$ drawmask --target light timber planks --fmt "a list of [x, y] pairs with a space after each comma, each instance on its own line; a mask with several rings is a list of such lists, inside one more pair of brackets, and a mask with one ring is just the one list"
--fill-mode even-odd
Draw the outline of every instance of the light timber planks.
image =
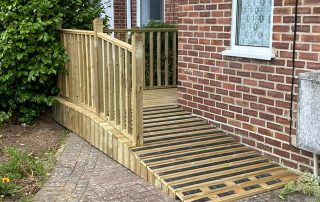
[[[171, 196], [176, 197], [183, 201], [193, 202], [210, 201], [232, 201], [262, 192], [280, 188], [290, 181], [297, 179], [296, 175], [263, 157], [255, 151], [238, 143], [219, 129], [209, 125], [204, 121], [184, 111], [176, 105], [166, 105], [158, 100], [153, 99], [158, 93], [164, 100], [165, 90], [148, 90], [144, 99], [148, 105], [144, 107], [144, 145], [137, 147], [117, 130], [110, 126], [106, 121], [95, 115], [94, 111], [89, 111], [60, 98], [53, 108], [53, 115], [57, 121], [75, 132], [105, 153], [143, 178]], [[173, 97], [174, 89], [167, 89], [167, 97]]]

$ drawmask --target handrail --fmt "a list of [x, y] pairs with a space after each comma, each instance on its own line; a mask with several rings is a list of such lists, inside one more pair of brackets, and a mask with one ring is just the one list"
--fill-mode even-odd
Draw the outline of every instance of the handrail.
[[144, 32], [177, 32], [178, 30], [178, 28], [141, 28], [125, 29], [106, 29], [106, 27], [103, 31], [105, 32], [103, 33], [118, 32], [139, 32], [137, 33]]
[[112, 37], [107, 34], [103, 33], [98, 33], [98, 37], [107, 41], [111, 42], [116, 45], [127, 50], [132, 52], [132, 45], [131, 45], [120, 40]]
[[79, 34], [92, 35], [92, 36], [94, 35], [94, 31], [82, 30], [65, 29], [60, 29], [61, 32], [68, 33]]

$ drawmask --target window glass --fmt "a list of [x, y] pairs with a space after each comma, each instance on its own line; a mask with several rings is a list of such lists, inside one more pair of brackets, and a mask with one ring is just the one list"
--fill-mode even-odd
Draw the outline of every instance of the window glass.
[[237, 10], [236, 35], [236, 45], [243, 46], [266, 47], [270, 47], [270, 36], [271, 26], [272, 0], [238, 0]]
[[147, 24], [150, 20], [163, 20], [163, 0], [141, 0], [141, 24], [143, 25]]

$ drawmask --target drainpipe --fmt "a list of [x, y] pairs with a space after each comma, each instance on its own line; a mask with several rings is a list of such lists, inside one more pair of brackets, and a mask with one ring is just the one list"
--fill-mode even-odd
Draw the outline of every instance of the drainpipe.
[[[291, 89], [290, 116], [290, 129], [289, 131], [290, 145], [294, 146], [296, 145], [292, 145], [292, 137], [293, 119], [293, 111], [294, 93], [294, 83], [295, 71], [296, 53], [296, 48], [297, 32], [298, 14], [298, 4], [299, 0], [296, 0], [295, 5], [295, 15], [294, 20], [295, 18], [294, 27], [294, 34], [293, 45], [292, 64], [292, 76]], [[313, 155], [314, 167], [314, 174], [317, 178], [319, 175], [319, 173], [318, 154], [314, 153]]]
[[293, 46], [292, 63], [292, 75], [291, 88], [291, 92], [290, 109], [290, 127], [289, 131], [290, 145], [292, 145], [292, 137], [293, 119], [293, 111], [294, 93], [294, 89], [295, 73], [296, 55], [296, 48], [297, 32], [298, 14], [298, 1], [300, 0], [296, 0], [295, 7], [295, 15], [294, 20], [295, 18], [294, 27], [294, 33]]

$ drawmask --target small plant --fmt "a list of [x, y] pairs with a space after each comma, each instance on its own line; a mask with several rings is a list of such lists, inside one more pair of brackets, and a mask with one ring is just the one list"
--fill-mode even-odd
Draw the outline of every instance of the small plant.
[[26, 152], [22, 152], [13, 147], [7, 147], [5, 150], [5, 154], [9, 156], [10, 160], [0, 165], [0, 175], [5, 175], [11, 177], [9, 178], [19, 179], [27, 177], [27, 178], [32, 177], [32, 178], [43, 175], [44, 169], [43, 165], [40, 161], [35, 159], [30, 155]]
[[318, 178], [313, 175], [310, 173], [305, 173], [296, 181], [290, 182], [282, 189], [279, 195], [279, 196], [281, 199], [285, 199], [290, 193], [294, 193], [297, 192], [302, 193], [309, 196], [315, 196], [317, 202], [320, 202], [320, 180], [319, 176]]
[[20, 192], [24, 188], [18, 185], [26, 179], [38, 183], [41, 178], [46, 175], [44, 163], [39, 160], [37, 160], [30, 155], [26, 152], [22, 152], [13, 147], [8, 147], [4, 149], [4, 154], [10, 159], [0, 165], [0, 176], [3, 176], [0, 184], [0, 194], [4, 197], [8, 196], [10, 197], [14, 196]]
[[18, 190], [18, 186], [14, 183], [11, 182], [9, 177], [2, 177], [0, 183], [0, 194], [1, 198], [8, 196], [14, 196], [14, 195], [17, 191]]

